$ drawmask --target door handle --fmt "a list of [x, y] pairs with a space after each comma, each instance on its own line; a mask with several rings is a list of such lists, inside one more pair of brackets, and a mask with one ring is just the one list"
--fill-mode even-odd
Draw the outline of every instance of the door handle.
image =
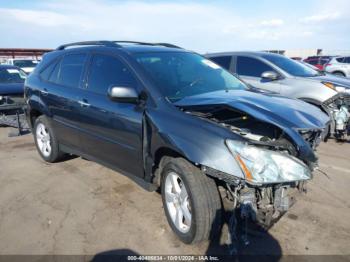
[[40, 91], [42, 95], [47, 96], [48, 94], [48, 93], [47, 89], [44, 89]]
[[87, 102], [88, 101], [84, 99], [77, 102], [79, 103], [81, 107], [88, 107], [91, 105]]

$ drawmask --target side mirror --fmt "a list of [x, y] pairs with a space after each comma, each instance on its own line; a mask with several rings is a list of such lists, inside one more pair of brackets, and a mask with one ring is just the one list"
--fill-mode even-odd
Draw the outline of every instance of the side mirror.
[[138, 103], [139, 99], [139, 96], [134, 88], [130, 87], [118, 86], [111, 86], [108, 90], [108, 97], [113, 101], [119, 102], [122, 103]]
[[261, 76], [261, 78], [264, 78], [262, 79], [273, 81], [279, 79], [279, 74], [273, 71], [265, 71], [267, 72], [263, 72]]

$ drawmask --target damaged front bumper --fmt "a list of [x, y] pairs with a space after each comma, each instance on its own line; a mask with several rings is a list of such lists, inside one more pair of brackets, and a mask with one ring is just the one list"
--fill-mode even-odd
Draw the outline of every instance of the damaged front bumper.
[[262, 228], [267, 229], [271, 227], [276, 222], [291, 208], [296, 201], [297, 196], [306, 192], [307, 180], [282, 183], [257, 185], [249, 184], [246, 180], [237, 178], [229, 174], [222, 173], [207, 167], [202, 167], [202, 171], [208, 175], [217, 179], [221, 182], [226, 191], [224, 198], [231, 202], [231, 209], [237, 212], [242, 219], [247, 219]]

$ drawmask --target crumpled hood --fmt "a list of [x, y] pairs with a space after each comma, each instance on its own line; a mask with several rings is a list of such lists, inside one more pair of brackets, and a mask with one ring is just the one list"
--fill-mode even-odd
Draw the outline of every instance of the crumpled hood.
[[24, 84], [22, 83], [15, 83], [1, 84], [0, 82], [0, 95], [19, 95], [24, 93]]
[[318, 108], [300, 100], [292, 99], [284, 97], [278, 95], [266, 94], [254, 91], [242, 90], [232, 90], [230, 91], [221, 91], [202, 94], [184, 98], [176, 102], [175, 105], [181, 107], [207, 105], [217, 105], [224, 104], [235, 109], [236, 109], [263, 121], [271, 123], [281, 127], [283, 129], [288, 128], [317, 129], [324, 128], [329, 120], [329, 117]]

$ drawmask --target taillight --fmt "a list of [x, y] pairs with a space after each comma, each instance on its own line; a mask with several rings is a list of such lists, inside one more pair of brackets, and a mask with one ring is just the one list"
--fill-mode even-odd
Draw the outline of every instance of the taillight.
[[329, 63], [324, 66], [324, 67], [331, 66], [333, 64], [329, 64]]

